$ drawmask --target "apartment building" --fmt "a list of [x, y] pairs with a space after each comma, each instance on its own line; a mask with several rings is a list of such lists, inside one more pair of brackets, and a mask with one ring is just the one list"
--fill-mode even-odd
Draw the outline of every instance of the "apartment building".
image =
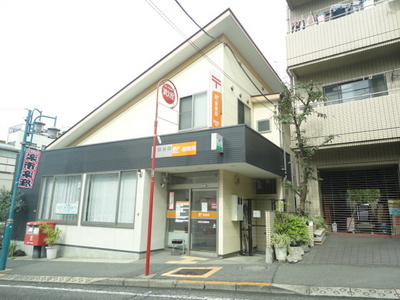
[[[312, 117], [308, 119], [305, 128], [308, 137], [317, 144], [323, 137], [332, 134], [336, 135], [333, 142], [318, 152], [313, 161], [315, 169], [322, 181], [312, 183], [309, 197], [311, 214], [324, 216], [333, 229], [342, 232], [357, 232], [371, 234], [399, 234], [400, 220], [400, 204], [399, 173], [400, 149], [400, 1], [362, 0], [358, 1], [314, 0], [287, 0], [288, 9], [287, 57], [288, 69], [293, 83], [314, 81], [320, 83], [327, 100], [315, 110], [327, 115], [326, 119]], [[378, 190], [378, 198], [351, 203], [349, 195], [354, 192], [369, 192]]]
[[[291, 176], [289, 154], [285, 150], [282, 130], [273, 119], [275, 103], [279, 99], [283, 84], [273, 69], [253, 42], [233, 13], [227, 10], [139, 76], [53, 142], [42, 152], [34, 187], [24, 192], [29, 206], [22, 219], [26, 221], [38, 220], [53, 221], [63, 232], [60, 248], [61, 256], [137, 258], [145, 254], [148, 235], [149, 205], [152, 192], [153, 198], [151, 251], [168, 249], [173, 246], [172, 241], [180, 241], [188, 254], [198, 252], [214, 256], [229, 256], [255, 248], [260, 251], [265, 250], [265, 210], [273, 210], [276, 199], [283, 199], [282, 178]], [[162, 89], [170, 96], [174, 93], [179, 100], [175, 107], [161, 97]], [[24, 233], [23, 222], [16, 222], [16, 236]], [[152, 144], [156, 141], [154, 173], [152, 166]], [[248, 226], [245, 233], [240, 225], [243, 220]], [[153, 132], [157, 122], [157, 140]]]
[[16, 158], [18, 154], [18, 150], [11, 145], [7, 144], [3, 141], [0, 141], [0, 188], [3, 188], [7, 190], [11, 190], [13, 183], [14, 172], [16, 162]]

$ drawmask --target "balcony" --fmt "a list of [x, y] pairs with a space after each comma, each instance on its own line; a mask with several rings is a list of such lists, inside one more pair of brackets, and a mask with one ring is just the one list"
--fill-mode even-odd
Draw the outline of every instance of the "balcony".
[[400, 107], [399, 103], [400, 99], [400, 68], [393, 73], [391, 89], [377, 93], [372, 93], [368, 95], [358, 96], [319, 103], [320, 106], [314, 107], [315, 110], [326, 115], [326, 119], [313, 116], [308, 117], [304, 127], [312, 145], [319, 145], [327, 135], [335, 134], [335, 138], [330, 146], [339, 147], [363, 143], [363, 144], [400, 141]]
[[[331, 10], [333, 6], [313, 12], [313, 21], [307, 21], [307, 16], [303, 23], [299, 18], [290, 20], [291, 25], [293, 21], [300, 22], [304, 25], [290, 27], [290, 31], [287, 36], [287, 49], [288, 67], [298, 76], [306, 76], [322, 68], [327, 69], [347, 64], [365, 61], [375, 56], [396, 54], [400, 52], [400, 1], [379, 1], [374, 4], [357, 9], [345, 10], [339, 14], [333, 15]], [[310, 10], [306, 4], [292, 11], [292, 15], [303, 14]], [[317, 14], [320, 18], [318, 22]]]

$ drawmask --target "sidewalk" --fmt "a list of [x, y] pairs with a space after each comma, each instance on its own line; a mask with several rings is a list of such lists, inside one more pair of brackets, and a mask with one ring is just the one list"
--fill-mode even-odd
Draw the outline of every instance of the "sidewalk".
[[0, 280], [93, 284], [198, 289], [216, 289], [273, 293], [292, 293], [315, 296], [359, 297], [387, 299], [400, 299], [400, 239], [396, 238], [335, 235], [329, 235], [322, 245], [316, 245], [310, 252], [305, 254], [302, 261], [296, 264], [282, 263], [265, 264], [264, 255], [258, 254], [254, 256], [239, 256], [225, 259], [182, 255], [172, 255], [168, 251], [152, 254], [150, 262], [150, 276], [144, 276], [145, 260], [129, 261], [58, 258], [54, 260], [24, 258], [8, 259], [6, 271], [0, 271]]

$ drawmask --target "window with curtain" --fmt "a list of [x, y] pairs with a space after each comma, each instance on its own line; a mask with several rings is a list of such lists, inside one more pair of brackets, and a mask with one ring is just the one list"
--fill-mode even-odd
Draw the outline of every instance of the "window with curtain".
[[179, 129], [182, 130], [201, 128], [207, 127], [207, 93], [206, 92], [197, 94], [185, 97], [180, 99], [179, 124]]
[[387, 84], [384, 75], [379, 75], [375, 76], [371, 76], [367, 78], [359, 80], [327, 86], [323, 88], [324, 93], [327, 98], [327, 101], [331, 101], [331, 103], [328, 102], [327, 105], [332, 104], [348, 102], [387, 95]]
[[245, 124], [250, 127], [251, 127], [251, 119], [250, 108], [242, 102], [243, 101], [238, 100], [238, 124]]
[[97, 223], [114, 226], [116, 225], [133, 227], [135, 209], [136, 193], [136, 181], [137, 171], [125, 171], [123, 172], [119, 172], [95, 174], [88, 174], [86, 182], [85, 201], [85, 209], [83, 221], [85, 223]]
[[40, 198], [39, 219], [46, 220], [60, 220], [76, 222], [78, 213], [79, 202], [81, 191], [82, 175], [63, 175], [61, 176], [47, 176], [42, 179]]

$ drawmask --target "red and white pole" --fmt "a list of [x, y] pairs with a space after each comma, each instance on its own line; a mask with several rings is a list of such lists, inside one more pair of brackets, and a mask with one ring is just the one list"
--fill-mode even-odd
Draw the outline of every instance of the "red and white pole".
[[158, 121], [158, 117], [159, 89], [162, 85], [162, 93], [163, 99], [168, 107], [172, 109], [177, 105], [178, 101], [178, 95], [177, 90], [174, 84], [168, 79], [163, 79], [158, 82], [156, 93], [156, 103], [155, 114], [154, 129], [153, 142], [151, 154], [152, 161], [151, 164], [150, 194], [149, 198], [148, 219], [147, 244], [146, 252], [145, 271], [145, 276], [148, 276], [150, 271], [150, 260], [151, 248], [152, 226], [153, 213], [154, 191], [155, 178], [156, 156], [157, 137]]

